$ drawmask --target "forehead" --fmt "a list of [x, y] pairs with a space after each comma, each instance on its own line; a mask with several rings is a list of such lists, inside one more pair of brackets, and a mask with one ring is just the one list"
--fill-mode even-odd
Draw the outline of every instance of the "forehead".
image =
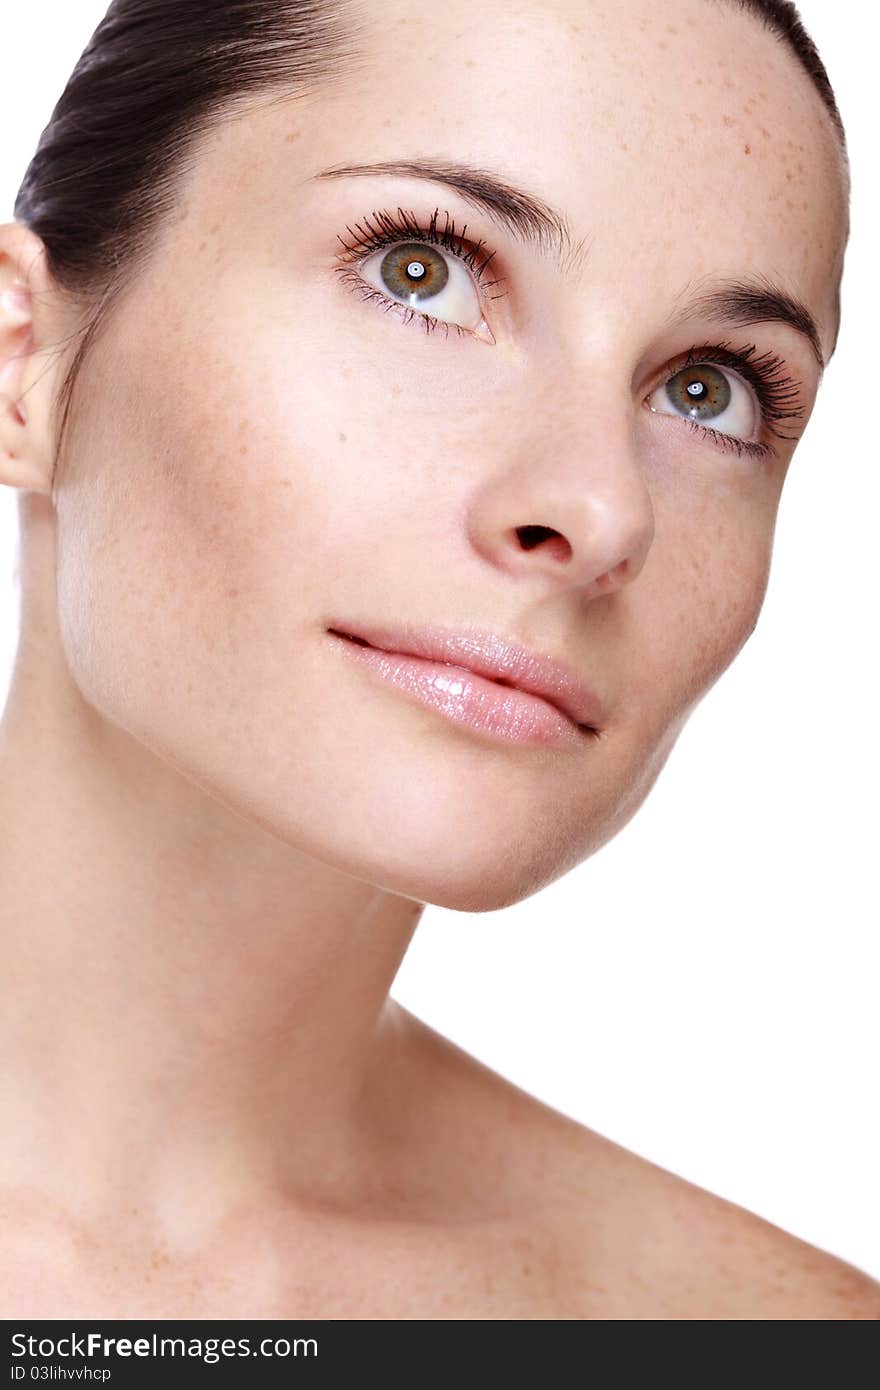
[[[846, 214], [836, 133], [818, 94], [792, 53], [755, 18], [720, 0], [679, 0], [671, 7], [649, 0], [541, 0], [537, 3], [455, 0], [432, 6], [410, 0], [383, 0], [353, 11], [366, 16], [365, 57], [345, 81], [288, 110], [265, 112], [273, 128], [254, 125], [252, 157], [272, 182], [287, 178], [289, 189], [320, 167], [421, 157], [462, 160], [520, 184], [563, 213], [575, 243], [589, 247], [587, 275], [617, 278], [620, 293], [648, 294], [661, 285], [681, 291], [710, 275], [762, 272], [809, 306], [818, 321], [826, 356], [832, 345]], [[281, 133], [285, 122], [300, 133], [293, 147]], [[443, 190], [433, 186], [430, 196], [443, 206]]]

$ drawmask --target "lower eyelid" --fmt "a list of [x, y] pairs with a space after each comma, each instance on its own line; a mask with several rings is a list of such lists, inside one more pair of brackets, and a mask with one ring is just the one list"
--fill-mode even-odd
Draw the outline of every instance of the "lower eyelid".
[[679, 424], [683, 424], [700, 438], [723, 452], [732, 452], [741, 456], [745, 455], [757, 458], [763, 458], [775, 452], [772, 446], [760, 440], [743, 440], [738, 436], [714, 429], [700, 422], [672, 412], [658, 411], [647, 405], [648, 396], [643, 403], [644, 407], [663, 420]]
[[447, 320], [441, 320], [423, 311], [394, 300], [384, 294], [359, 275], [354, 264], [334, 268], [344, 283], [351, 286], [353, 291], [361, 300], [385, 307], [386, 313], [395, 313], [407, 325], [417, 318], [423, 322], [419, 325], [426, 333], [441, 328], [446, 330], [446, 338], [451, 330], [455, 330], [460, 337], [471, 336], [468, 330], [459, 325]]
[[680, 419], [703, 438], [709, 437], [710, 442], [717, 445], [721, 450], [754, 457], [763, 457], [772, 452], [772, 447], [761, 441], [747, 441], [719, 430], [715, 430], [700, 423], [683, 416]]

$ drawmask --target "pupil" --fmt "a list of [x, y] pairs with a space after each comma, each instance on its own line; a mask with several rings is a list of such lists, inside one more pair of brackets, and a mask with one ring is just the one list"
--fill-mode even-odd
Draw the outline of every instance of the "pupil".
[[418, 262], [414, 261], [407, 266], [407, 274], [414, 279], [419, 279], [423, 277], [425, 273], [425, 269], [423, 265]]

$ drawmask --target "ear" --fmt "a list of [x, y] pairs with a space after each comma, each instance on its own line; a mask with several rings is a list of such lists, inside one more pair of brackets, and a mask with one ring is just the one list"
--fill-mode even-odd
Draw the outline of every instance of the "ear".
[[43, 242], [23, 224], [13, 222], [0, 226], [0, 483], [51, 494], [56, 448], [55, 430], [52, 419], [54, 392], [60, 388], [59, 374], [62, 354], [52, 349], [58, 338], [58, 314], [52, 307], [54, 284], [49, 272]]

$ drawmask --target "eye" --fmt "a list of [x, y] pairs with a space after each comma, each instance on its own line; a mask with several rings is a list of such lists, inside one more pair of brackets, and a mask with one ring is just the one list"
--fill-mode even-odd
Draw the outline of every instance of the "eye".
[[461, 337], [468, 333], [492, 345], [496, 342], [484, 314], [484, 300], [502, 297], [504, 290], [488, 291], [503, 284], [503, 277], [488, 278], [485, 270], [496, 254], [481, 240], [474, 244], [465, 240], [466, 223], [459, 234], [454, 221], [446, 211], [442, 227], [437, 207], [423, 227], [414, 212], [398, 208], [396, 215], [380, 210], [358, 222], [355, 230], [347, 226], [352, 242], [347, 243], [339, 236], [343, 249], [337, 271], [345, 283], [361, 298], [382, 306], [386, 312], [397, 309], [406, 322], [417, 322], [429, 332], [442, 322], [448, 335], [451, 326]]
[[753, 438], [760, 423], [760, 409], [750, 389], [740, 380], [722, 370], [718, 365], [707, 362], [686, 363], [653, 392], [646, 404], [657, 412], [681, 416], [690, 421], [709, 426], [712, 431], [747, 440]]
[[482, 304], [473, 279], [461, 260], [425, 243], [406, 241], [370, 256], [358, 267], [358, 272], [367, 283], [395, 302], [474, 333], [483, 321]]

